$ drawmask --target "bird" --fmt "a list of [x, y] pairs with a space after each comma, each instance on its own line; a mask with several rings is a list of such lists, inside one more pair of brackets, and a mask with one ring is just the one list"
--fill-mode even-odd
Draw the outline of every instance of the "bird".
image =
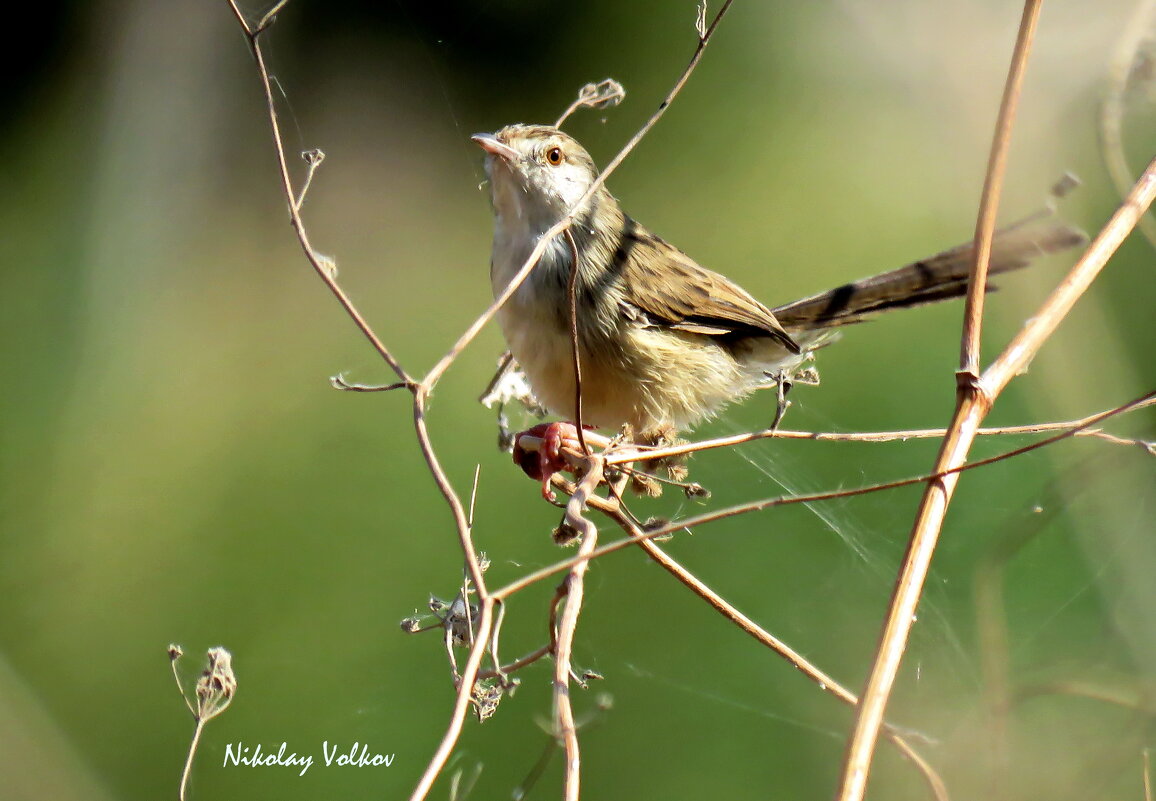
[[[490, 278], [495, 298], [503, 293], [545, 233], [569, 214], [574, 216], [567, 235], [553, 238], [530, 273], [496, 315], [510, 352], [523, 371], [539, 405], [571, 422], [579, 418], [570, 312], [570, 286], [576, 252], [578, 268], [573, 280], [581, 398], [580, 421], [588, 427], [615, 429], [628, 425], [638, 442], [657, 442], [691, 428], [759, 389], [784, 385], [814, 350], [832, 340], [832, 330], [890, 311], [965, 295], [973, 252], [970, 243], [896, 269], [772, 308], [726, 277], [704, 267], [627, 215], [604, 184], [585, 198], [600, 172], [585, 147], [555, 126], [518, 123], [470, 137], [483, 151], [494, 217]], [[1026, 267], [1035, 257], [1083, 244], [1087, 236], [1046, 211], [999, 231], [993, 242], [989, 275]], [[562, 439], [573, 440], [573, 431], [550, 430], [540, 473], [555, 469]], [[775, 424], [786, 406], [780, 401]]]

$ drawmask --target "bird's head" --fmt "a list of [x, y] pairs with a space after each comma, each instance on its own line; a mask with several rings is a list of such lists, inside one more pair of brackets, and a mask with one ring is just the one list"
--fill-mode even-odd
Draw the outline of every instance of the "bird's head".
[[486, 153], [485, 164], [490, 183], [495, 213], [502, 217], [521, 220], [540, 229], [548, 228], [568, 213], [587, 191], [599, 175], [597, 168], [586, 150], [571, 136], [552, 126], [515, 124], [505, 127], [493, 134], [476, 134], [472, 138]]

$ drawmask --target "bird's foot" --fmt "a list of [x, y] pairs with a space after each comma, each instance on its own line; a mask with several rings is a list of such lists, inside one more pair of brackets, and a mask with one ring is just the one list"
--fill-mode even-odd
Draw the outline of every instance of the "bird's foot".
[[[563, 452], [567, 450], [581, 452], [582, 446], [577, 427], [573, 423], [560, 421], [540, 424], [516, 435], [514, 439], [513, 460], [528, 476], [541, 482], [543, 498], [553, 503], [557, 499], [551, 488], [551, 479], [557, 472], [574, 469]], [[533, 438], [532, 443], [522, 444], [523, 437]], [[590, 425], [583, 429], [592, 429]]]
[[791, 403], [787, 398], [788, 393], [792, 387], [794, 382], [794, 377], [786, 370], [780, 370], [775, 377], [777, 390], [777, 406], [775, 415], [771, 424], [771, 431], [776, 431], [781, 423], [784, 416]]

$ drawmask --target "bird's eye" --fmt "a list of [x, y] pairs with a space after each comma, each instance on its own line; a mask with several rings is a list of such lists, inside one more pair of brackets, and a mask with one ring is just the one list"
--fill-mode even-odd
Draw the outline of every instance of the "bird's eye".
[[553, 166], [557, 166], [561, 164], [563, 160], [563, 154], [560, 147], [555, 146], [551, 148], [546, 152], [545, 156], [547, 163]]

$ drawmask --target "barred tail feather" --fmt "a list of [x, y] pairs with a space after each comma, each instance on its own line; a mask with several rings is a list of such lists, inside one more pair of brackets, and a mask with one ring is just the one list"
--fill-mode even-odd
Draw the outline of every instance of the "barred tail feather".
[[[892, 309], [918, 306], [965, 295], [973, 255], [973, 243], [969, 242], [907, 266], [848, 284], [771, 310], [781, 325], [791, 333], [858, 323], [878, 313]], [[1087, 243], [1087, 234], [1057, 219], [1051, 211], [1044, 211], [996, 232], [992, 246], [989, 275], [1007, 272], [1028, 266], [1035, 258]], [[986, 289], [991, 292], [995, 287], [989, 284]]]

